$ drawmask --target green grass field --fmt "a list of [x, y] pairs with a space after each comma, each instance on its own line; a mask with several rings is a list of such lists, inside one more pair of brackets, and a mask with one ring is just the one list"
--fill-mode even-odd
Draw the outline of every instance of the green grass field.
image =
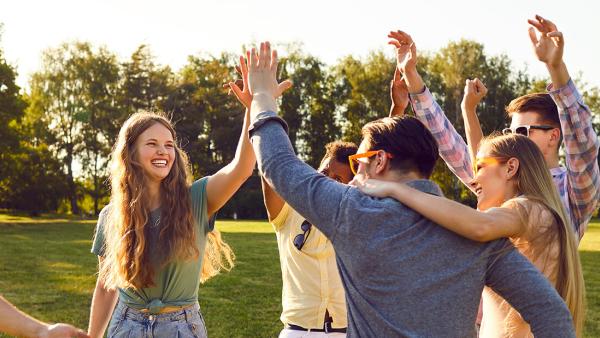
[[[37, 219], [0, 214], [0, 293], [23, 310], [43, 320], [69, 322], [86, 329], [92, 292], [96, 281], [96, 257], [89, 253], [95, 222], [61, 218], [56, 216]], [[281, 277], [275, 236], [269, 224], [261, 221], [218, 221], [217, 226], [224, 234], [225, 240], [233, 247], [237, 257], [237, 266], [230, 272], [221, 275], [200, 286], [200, 303], [211, 337], [276, 337], [283, 326], [278, 318], [281, 310]], [[588, 297], [588, 315], [586, 325], [586, 337], [600, 337], [600, 223], [594, 222], [590, 227], [580, 246]]]

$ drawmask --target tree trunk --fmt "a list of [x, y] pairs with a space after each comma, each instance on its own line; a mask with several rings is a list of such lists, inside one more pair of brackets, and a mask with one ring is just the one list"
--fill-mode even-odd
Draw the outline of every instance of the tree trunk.
[[71, 212], [76, 215], [80, 215], [80, 210], [77, 203], [77, 197], [76, 186], [74, 180], [72, 168], [73, 156], [72, 149], [72, 145], [67, 146], [67, 155], [65, 159], [67, 167], [67, 180], [69, 196], [71, 208]]

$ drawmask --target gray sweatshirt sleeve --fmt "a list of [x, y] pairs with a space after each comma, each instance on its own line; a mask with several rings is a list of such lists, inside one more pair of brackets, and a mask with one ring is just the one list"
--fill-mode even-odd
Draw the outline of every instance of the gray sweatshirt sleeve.
[[491, 255], [486, 278], [486, 284], [502, 297], [518, 311], [526, 322], [528, 322], [535, 337], [576, 337], [570, 312], [562, 299], [546, 278], [522, 255], [514, 249], [509, 249], [503, 245], [496, 254]]
[[285, 122], [272, 112], [262, 112], [253, 122], [250, 128], [251, 141], [256, 155], [259, 170], [268, 182], [281, 197], [294, 209], [320, 230], [332, 241], [336, 233], [336, 226], [341, 204], [349, 188], [348, 186], [327, 178], [297, 158], [293, 151], [290, 141], [284, 129]]

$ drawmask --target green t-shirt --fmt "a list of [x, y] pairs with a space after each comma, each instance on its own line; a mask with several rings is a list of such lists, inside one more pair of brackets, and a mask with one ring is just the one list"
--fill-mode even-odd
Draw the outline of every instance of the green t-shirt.
[[[206, 234], [214, 229], [214, 217], [208, 220], [207, 213], [206, 185], [208, 176], [194, 182], [190, 188], [192, 212], [196, 221], [196, 244], [200, 253], [199, 258], [183, 261], [173, 261], [156, 270], [153, 287], [140, 289], [128, 288], [119, 288], [119, 300], [135, 309], [143, 309], [148, 308], [152, 312], [156, 313], [160, 308], [167, 306], [183, 306], [195, 303], [198, 298], [198, 290], [203, 257], [206, 241]], [[148, 218], [147, 232], [149, 248], [159, 248], [158, 237], [161, 228], [160, 208], [151, 212]], [[105, 243], [104, 234], [104, 229], [107, 213], [111, 205], [107, 205], [101, 212], [99, 217], [94, 241], [91, 252], [99, 256], [103, 256]], [[159, 262], [158, 249], [151, 254], [151, 261]]]

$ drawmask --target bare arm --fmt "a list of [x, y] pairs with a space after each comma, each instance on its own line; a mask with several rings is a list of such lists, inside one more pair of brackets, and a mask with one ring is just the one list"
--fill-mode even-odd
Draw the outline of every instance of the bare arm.
[[207, 184], [207, 210], [209, 215], [213, 215], [217, 211], [228, 201], [239, 188], [252, 174], [256, 161], [254, 153], [248, 137], [249, 115], [249, 110], [246, 110], [242, 129], [238, 144], [234, 158], [231, 162], [209, 178]]
[[0, 331], [10, 335], [28, 337], [53, 337], [57, 338], [61, 337], [88, 337], [84, 332], [70, 325], [60, 323], [52, 325], [42, 322], [20, 311], [0, 295]]
[[14, 336], [25, 337], [46, 337], [50, 338], [83, 337], [88, 337], [84, 332], [68, 324], [47, 324], [32, 317], [20, 311], [0, 295], [0, 331]]
[[[88, 332], [89, 336], [93, 338], [99, 337], [103, 337], [118, 299], [118, 295], [116, 290], [107, 290], [101, 280], [98, 279], [96, 285], [93, 296], [91, 305]], [[99, 266], [102, 262], [103, 258], [99, 256]]]
[[483, 137], [483, 133], [476, 112], [476, 108], [479, 103], [487, 93], [487, 89], [479, 79], [476, 78], [473, 80], [466, 79], [465, 92], [461, 103], [461, 107], [465, 128], [466, 136], [472, 163], [476, 163], [476, 155], [481, 141]]
[[390, 84], [390, 94], [392, 102], [390, 109], [389, 117], [393, 117], [397, 116], [399, 117], [403, 116], [406, 109], [409, 103], [408, 89], [400, 71], [397, 67], [394, 72], [394, 76]]
[[499, 207], [482, 212], [443, 197], [437, 196], [419, 191], [401, 183], [395, 183], [370, 179], [358, 185], [359, 189], [367, 194], [378, 197], [392, 197], [439, 225], [464, 237], [477, 241], [484, 242], [500, 238], [519, 235], [525, 228], [517, 211], [511, 208]]
[[278, 216], [282, 209], [285, 204], [285, 201], [273, 189], [265, 179], [262, 175], [261, 177], [261, 182], [263, 194], [264, 202], [267, 212], [269, 222], [272, 222]]
[[[248, 69], [246, 61], [243, 56], [240, 56], [240, 64], [237, 69], [242, 77], [242, 88], [237, 84], [233, 82], [228, 83], [229, 87], [236, 97], [246, 108], [242, 131], [234, 159], [231, 163], [226, 166], [210, 177], [207, 186], [207, 192], [208, 214], [211, 215], [223, 206], [233, 195], [252, 173], [256, 162], [256, 158], [249, 139], [248, 130], [250, 123], [250, 111], [252, 99], [252, 95], [248, 82]], [[291, 87], [292, 82], [288, 80], [281, 83], [278, 88], [278, 96]], [[267, 210], [270, 215], [269, 210], [267, 205]], [[249, 59], [249, 52], [247, 56]]]

